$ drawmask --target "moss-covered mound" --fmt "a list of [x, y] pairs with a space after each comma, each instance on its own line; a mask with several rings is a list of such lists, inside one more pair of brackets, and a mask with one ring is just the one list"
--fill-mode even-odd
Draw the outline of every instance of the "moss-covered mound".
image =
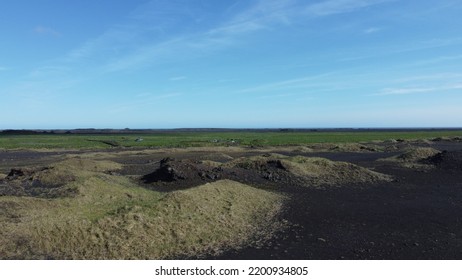
[[403, 153], [398, 155], [382, 159], [379, 159], [380, 161], [391, 162], [403, 167], [410, 168], [420, 169], [424, 170], [431, 169], [432, 165], [426, 160], [440, 153], [440, 151], [436, 149], [428, 147], [418, 147], [409, 149]]
[[439, 153], [440, 151], [436, 149], [428, 147], [420, 147], [418, 148], [413, 148], [400, 155], [397, 156], [396, 159], [406, 162], [419, 162], [425, 159], [435, 155]]
[[350, 163], [333, 161], [323, 158], [298, 156], [292, 157], [275, 154], [266, 154], [268, 155], [240, 158], [223, 165], [229, 167], [236, 167], [250, 170], [254, 170], [268, 174], [272, 174], [272, 178], [278, 177], [279, 178], [296, 177], [295, 182], [300, 182], [306, 186], [335, 185], [357, 183], [370, 183], [380, 181], [390, 181], [391, 177], [387, 175], [372, 171], [367, 169]]
[[278, 218], [286, 199], [281, 195], [228, 180], [219, 181], [188, 189], [165, 194], [139, 187], [126, 177], [100, 173], [86, 174], [81, 173], [76, 180], [68, 184], [78, 188], [79, 192], [75, 197], [50, 199], [10, 196], [0, 196], [0, 220], [2, 228], [0, 232], [0, 255], [2, 259], [166, 259], [218, 254], [224, 250], [231, 248], [236, 249], [268, 238], [281, 227]]

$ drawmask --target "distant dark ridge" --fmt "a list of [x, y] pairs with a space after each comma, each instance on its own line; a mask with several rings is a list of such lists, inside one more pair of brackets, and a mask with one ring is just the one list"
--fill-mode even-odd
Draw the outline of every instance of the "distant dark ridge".
[[244, 129], [236, 128], [187, 128], [165, 129], [106, 129], [84, 128], [77, 129], [33, 130], [15, 130], [17, 129], [0, 130], [0, 135], [25, 135], [48, 134], [75, 134], [84, 135], [107, 134], [141, 134], [164, 133], [168, 133], [189, 132], [193, 133], [222, 132], [279, 132], [283, 133], [290, 132], [402, 132], [425, 131], [460, 131], [462, 128], [242, 128]]
[[33, 130], [4, 130], [0, 132], [0, 133], [6, 135], [30, 135], [42, 133], [42, 132], [37, 131]]

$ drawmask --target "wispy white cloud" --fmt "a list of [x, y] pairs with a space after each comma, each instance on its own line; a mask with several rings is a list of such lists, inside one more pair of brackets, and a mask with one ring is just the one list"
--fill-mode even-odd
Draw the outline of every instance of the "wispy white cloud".
[[234, 22], [223, 25], [213, 29], [207, 32], [208, 34], [209, 35], [213, 36], [219, 35], [217, 36], [243, 34], [257, 31], [266, 28], [266, 25], [262, 22], [258, 20], [249, 20], [251, 21], [238, 22]]
[[[150, 1], [142, 5], [128, 16], [125, 22], [113, 26], [96, 38], [90, 39], [68, 53], [66, 57], [61, 60], [65, 63], [95, 64], [92, 70], [103, 74], [113, 72], [132, 70], [161, 64], [166, 62], [179, 61], [186, 58], [191, 59], [212, 54], [218, 51], [247, 43], [249, 40], [242, 40], [243, 36], [259, 32], [271, 31], [274, 27], [290, 25], [294, 21], [307, 16], [307, 11], [313, 16], [327, 15], [352, 11], [392, 0], [328, 0], [309, 5], [298, 0], [257, 0], [250, 3], [246, 8], [236, 11], [227, 18], [218, 21], [213, 25], [205, 25], [200, 28], [183, 32], [179, 27], [185, 24], [178, 21], [188, 19], [193, 25], [196, 18], [203, 14], [198, 7], [193, 5], [179, 5], [169, 1]], [[36, 32], [47, 34], [53, 34], [54, 30], [44, 27], [38, 27]], [[376, 29], [371, 29], [367, 32], [376, 32]], [[174, 27], [175, 33], [170, 32]]]
[[408, 82], [423, 81], [421, 80], [428, 81], [435, 81], [433, 80], [442, 81], [440, 80], [449, 81], [458, 81], [462, 80], [462, 73], [454, 72], [444, 72], [440, 73], [435, 73], [424, 75], [416, 75], [404, 77], [394, 80], [393, 82]]
[[185, 76], [175, 76], [177, 77], [173, 77], [169, 78], [169, 81], [178, 81], [187, 79], [187, 77]]
[[294, 0], [259, 0], [254, 2], [251, 6], [237, 13], [217, 27], [210, 30], [207, 34], [219, 34], [227, 36], [232, 35], [236, 35], [244, 33], [253, 32], [264, 29], [268, 29], [275, 24], [282, 24], [286, 25], [290, 24], [294, 16], [299, 15], [299, 4]]
[[421, 65], [434, 64], [451, 61], [460, 60], [462, 59], [462, 55], [456, 55], [452, 56], [441, 56], [429, 59], [425, 59], [417, 61], [414, 63], [413, 64], [417, 66]]
[[368, 34], [376, 33], [382, 30], [380, 29], [382, 28], [373, 27], [369, 27], [371, 28], [368, 28], [364, 30], [363, 29], [363, 33]]
[[368, 7], [392, 1], [395, 0], [326, 0], [328, 1], [323, 1], [310, 5], [306, 8], [306, 12], [313, 15], [318, 16], [327, 16], [337, 14], [348, 13], [352, 12]]
[[0, 66], [0, 71], [6, 71], [9, 69], [6, 67]]
[[136, 94], [135, 93], [134, 98], [142, 98], [146, 97], [151, 96], [151, 93], [147, 92], [143, 92], [141, 93]]
[[[289, 24], [291, 18], [296, 10], [293, 5], [297, 2], [290, 0], [269, 0], [263, 1], [261, 0], [256, 2], [251, 6], [216, 25], [196, 32], [190, 33], [186, 35], [181, 33], [164, 40], [156, 40], [137, 46], [127, 53], [111, 61], [104, 67], [106, 71], [110, 72], [117, 71], [122, 71], [138, 67], [142, 67], [169, 60], [181, 60], [185, 55], [189, 59], [199, 56], [207, 55], [213, 52], [245, 43], [241, 36], [264, 30], [270, 30], [272, 26], [283, 24]], [[102, 47], [90, 45], [83, 50]], [[139, 32], [146, 32], [141, 27]], [[102, 38], [97, 41], [103, 41], [107, 39]]]
[[[309, 93], [282, 93], [280, 94], [267, 94], [253, 97], [255, 98], [253, 99], [260, 101], [265, 102], [269, 101], [270, 102], [278, 101], [277, 102], [282, 105], [283, 104], [289, 106], [291, 106], [295, 104], [299, 104], [299, 102], [304, 102], [316, 99]], [[281, 112], [285, 110], [283, 109], [282, 108]]]
[[254, 31], [265, 28], [267, 26], [275, 23], [290, 24], [292, 18], [297, 12], [296, 6], [296, 1], [292, 0], [259, 0], [251, 7], [237, 14], [230, 20], [220, 27], [215, 30], [216, 32], [221, 31], [232, 33], [240, 33]]
[[6, 98], [14, 99], [15, 107], [18, 109], [27, 109], [46, 108], [52, 103], [56, 96], [51, 88], [44, 87], [43, 84], [38, 84], [34, 82], [27, 81], [20, 84], [13, 88], [8, 88], [4, 90]]
[[241, 93], [258, 92], [272, 90], [279, 90], [297, 87], [303, 87], [316, 86], [312, 83], [317, 80], [321, 80], [328, 77], [334, 73], [325, 73], [323, 74], [315, 75], [301, 78], [293, 79], [286, 80], [278, 82], [265, 84], [253, 87], [245, 88], [237, 91], [237, 93]]
[[405, 45], [401, 45], [389, 46], [381, 48], [365, 49], [363, 51], [366, 55], [360, 55], [352, 56], [344, 55], [346, 56], [338, 61], [351, 61], [369, 59], [389, 55], [404, 53], [419, 51], [423, 50], [440, 48], [449, 46], [453, 46], [462, 44], [462, 37], [453, 37], [451, 38], [437, 38], [429, 40], [417, 41], [412, 42]]
[[52, 65], [47, 66], [39, 67], [33, 70], [29, 73], [29, 78], [38, 78], [63, 76], [71, 70], [70, 67], [64, 66]]
[[392, 88], [386, 88], [384, 89], [380, 92], [375, 94], [371, 94], [371, 96], [378, 96], [397, 95], [420, 94], [424, 93], [448, 91], [462, 89], [462, 83], [457, 83], [459, 84], [444, 85], [431, 87], [414, 87]]
[[52, 28], [41, 26], [36, 26], [33, 30], [34, 33], [41, 35], [50, 35], [56, 37], [62, 36], [61, 35], [61, 33]]
[[63, 96], [67, 94], [67, 91], [75, 86], [79, 81], [80, 77], [69, 75], [69, 68], [54, 66], [45, 66], [34, 69], [20, 80], [6, 88], [2, 88], [2, 92], [5, 92], [9, 98], [13, 98], [20, 104], [26, 105], [30, 108], [45, 108], [52, 105]]
[[176, 59], [182, 55], [187, 55], [186, 51], [187, 49], [187, 39], [179, 37], [174, 39], [148, 45], [141, 46], [124, 55], [122, 55], [109, 61], [101, 66], [100, 68], [103, 73], [110, 72], [116, 72], [134, 69], [154, 64], [158, 64], [170, 59]]

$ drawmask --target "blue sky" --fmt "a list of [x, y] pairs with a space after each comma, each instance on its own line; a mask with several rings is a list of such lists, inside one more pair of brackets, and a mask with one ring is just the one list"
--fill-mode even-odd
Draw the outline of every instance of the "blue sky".
[[458, 0], [304, 0], [221, 1], [211, 0], [99, 0], [64, 1], [52, 0], [3, 0], [0, 7], [0, 129], [15, 128], [160, 128], [205, 127], [243, 128], [312, 127], [461, 127], [462, 121], [462, 2]]

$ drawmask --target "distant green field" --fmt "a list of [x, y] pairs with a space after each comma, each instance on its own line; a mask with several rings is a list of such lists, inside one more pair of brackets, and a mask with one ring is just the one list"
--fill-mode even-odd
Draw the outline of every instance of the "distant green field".
[[[59, 134], [15, 135], [0, 135], [0, 149], [96, 149], [112, 147], [191, 147], [218, 146], [266, 146], [299, 145], [318, 143], [351, 143], [393, 139], [426, 139], [438, 137], [462, 137], [462, 131], [435, 131], [404, 131], [400, 132], [384, 131], [330, 132], [219, 132], [176, 132], [141, 134], [137, 135], [129, 134], [97, 134], [93, 135]], [[143, 141], [136, 141], [139, 137]]]

